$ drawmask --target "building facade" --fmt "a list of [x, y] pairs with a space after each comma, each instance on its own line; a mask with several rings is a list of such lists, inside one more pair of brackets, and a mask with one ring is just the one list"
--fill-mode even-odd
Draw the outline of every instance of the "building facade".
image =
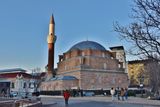
[[145, 86], [148, 86], [149, 84], [149, 78], [147, 74], [145, 72], [145, 67], [148, 62], [148, 60], [134, 60], [132, 61], [128, 61], [128, 74], [130, 82], [130, 86], [133, 87], [139, 87], [141, 83], [142, 84]]
[[113, 47], [109, 48], [111, 49], [110, 51], [105, 49], [102, 45], [96, 42], [92, 41], [82, 41], [72, 46], [68, 51], [63, 53], [62, 55], [59, 55], [59, 62], [57, 63], [57, 67], [56, 76], [52, 78], [48, 79], [41, 84], [41, 91], [48, 91], [61, 90], [79, 88], [79, 89], [88, 90], [109, 89], [112, 87], [128, 87], [128, 76], [126, 70], [126, 65], [125, 52], [123, 46]]
[[125, 66], [123, 66], [123, 62], [120, 62], [116, 57], [116, 52], [109, 51], [104, 48], [103, 46], [96, 42], [90, 41], [83, 41], [81, 42], [76, 44], [67, 51], [68, 52], [63, 53], [63, 55], [59, 55], [59, 59], [57, 71], [57, 78], [58, 79], [54, 78], [47, 82], [43, 83], [42, 88], [42, 90], [58, 90], [71, 89], [76, 87], [85, 90], [92, 90], [105, 89], [109, 89], [112, 87], [128, 87], [128, 80], [127, 73], [125, 73]]
[[17, 95], [19, 94], [21, 96], [20, 94], [23, 94], [24, 97], [24, 94], [28, 93], [32, 94], [31, 93], [35, 92], [36, 86], [36, 81], [40, 79], [36, 78], [32, 78], [34, 77], [30, 74], [26, 73], [26, 70], [19, 68], [14, 68], [12, 69], [8, 69], [0, 70], [0, 82], [1, 86], [0, 89], [0, 93], [3, 93], [4, 95], [8, 95], [12, 93], [12, 92], [17, 93]]

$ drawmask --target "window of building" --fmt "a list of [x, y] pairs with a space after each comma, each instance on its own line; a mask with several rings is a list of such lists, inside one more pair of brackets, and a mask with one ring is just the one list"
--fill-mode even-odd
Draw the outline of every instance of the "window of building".
[[65, 70], [67, 70], [67, 66], [65, 64]]
[[15, 88], [15, 85], [13, 81], [11, 84], [11, 88]]
[[107, 67], [107, 64], [105, 62], [104, 64], [104, 69], [108, 68]]
[[29, 88], [33, 89], [34, 87], [34, 83], [32, 82], [29, 83]]
[[82, 56], [85, 56], [85, 54], [86, 53], [82, 52]]
[[26, 82], [24, 82], [23, 88], [26, 88]]
[[121, 68], [121, 64], [118, 64], [118, 67]]
[[130, 69], [133, 69], [133, 67], [130, 67]]
[[105, 53], [102, 53], [102, 57], [105, 57]]
[[115, 84], [115, 78], [112, 79], [112, 84]]
[[31, 83], [29, 83], [29, 88], [31, 88]]
[[66, 59], [68, 59], [68, 56], [66, 56]]

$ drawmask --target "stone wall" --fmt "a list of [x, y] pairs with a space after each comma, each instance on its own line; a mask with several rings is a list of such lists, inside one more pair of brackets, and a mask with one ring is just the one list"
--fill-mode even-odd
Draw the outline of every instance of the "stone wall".
[[58, 65], [58, 73], [70, 71], [75, 70], [77, 66], [79, 66], [84, 65], [89, 67], [93, 69], [110, 69], [110, 70], [112, 69], [117, 70], [118, 68], [118, 63], [119, 65], [118, 59], [116, 59], [112, 57], [111, 56], [109, 52], [109, 51], [92, 50], [88, 49], [86, 50], [76, 50], [64, 53], [60, 58], [62, 60], [59, 60]]
[[53, 80], [55, 81], [42, 82], [41, 85], [41, 91], [47, 91], [62, 90], [71, 89], [73, 87], [77, 87], [78, 83], [78, 80]]
[[60, 80], [45, 82], [42, 83], [41, 88], [44, 90], [42, 91], [49, 90], [47, 91], [59, 90], [72, 89], [74, 87], [80, 88], [84, 90], [98, 90], [103, 88], [104, 89], [110, 89], [112, 87], [121, 87], [125, 88], [128, 87], [129, 82], [128, 79], [128, 75], [125, 73], [121, 71], [117, 72], [105, 71], [82, 70], [83, 71], [76, 71], [68, 72], [60, 75], [67, 76], [73, 76], [77, 78], [79, 80]]
[[110, 72], [103, 72], [99, 71], [101, 72], [84, 71], [82, 72], [81, 73], [81, 88], [85, 90], [87, 90], [94, 89], [92, 90], [103, 89], [101, 88], [106, 89], [110, 89], [112, 87], [128, 87], [129, 82], [128, 81], [128, 77], [126, 73]]
[[[98, 90], [103, 88], [104, 89], [108, 89], [112, 87], [128, 87], [128, 77], [126, 73], [124, 73], [124, 69], [122, 70], [122, 67], [124, 66], [118, 66], [120, 65], [119, 61], [115, 57], [111, 57], [111, 55], [110, 51], [106, 51], [94, 50], [86, 49], [88, 50], [79, 50], [69, 51], [60, 56], [60, 61], [59, 59], [58, 66], [57, 75], [68, 76], [73, 76], [77, 78], [79, 80], [56, 80], [42, 83], [42, 86], [43, 90], [52, 90], [50, 91], [56, 90], [60, 90], [69, 89], [73, 87], [78, 87], [85, 90], [89, 90], [91, 89]], [[120, 71], [121, 68], [122, 71]]]

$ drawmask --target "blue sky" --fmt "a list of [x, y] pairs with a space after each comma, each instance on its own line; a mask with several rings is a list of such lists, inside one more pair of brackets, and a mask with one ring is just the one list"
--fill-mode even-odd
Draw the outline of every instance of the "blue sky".
[[[131, 21], [129, 17], [131, 13], [131, 5], [133, 4], [132, 0], [4, 0], [0, 2], [0, 69], [20, 67], [26, 69], [31, 69], [37, 67], [44, 68], [47, 63], [48, 53], [47, 47], [47, 43], [46, 39], [48, 34], [48, 26], [51, 14], [53, 13], [54, 15], [56, 26], [55, 26], [57, 38], [55, 49], [56, 53], [55, 54], [55, 65], [58, 61], [58, 55], [62, 54], [75, 44], [81, 41], [87, 40], [95, 41], [103, 45], [107, 49], [112, 46], [123, 45], [128, 50], [128, 44], [120, 39], [117, 33], [113, 31], [113, 22], [117, 21], [123, 25], [127, 25]], [[130, 60], [129, 56], [127, 56], [127, 60]]]

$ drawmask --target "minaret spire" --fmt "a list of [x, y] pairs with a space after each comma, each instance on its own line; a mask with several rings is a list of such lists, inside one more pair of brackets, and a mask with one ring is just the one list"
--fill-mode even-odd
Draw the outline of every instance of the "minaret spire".
[[[55, 25], [53, 13], [50, 18], [49, 29], [49, 35], [51, 35], [56, 36], [54, 35], [55, 33]], [[52, 42], [53, 42], [53, 41], [52, 40]]]
[[47, 72], [47, 79], [49, 79], [55, 76], [54, 65], [54, 47], [56, 39], [55, 32], [55, 24], [53, 14], [52, 15], [50, 19], [49, 28], [49, 33], [47, 38], [48, 48], [48, 65], [47, 69], [48, 67]]
[[54, 17], [52, 13], [50, 20], [50, 24], [55, 24], [54, 19]]

